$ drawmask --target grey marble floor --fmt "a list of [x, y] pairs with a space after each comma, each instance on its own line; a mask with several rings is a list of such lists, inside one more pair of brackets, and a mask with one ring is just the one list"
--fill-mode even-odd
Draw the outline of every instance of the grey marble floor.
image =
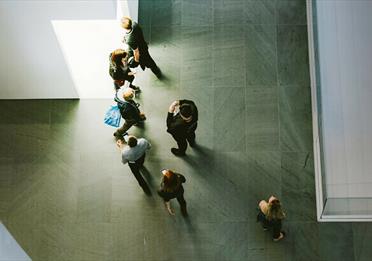
[[[308, 68], [305, 0], [140, 0], [140, 20], [150, 45], [150, 52], [168, 78], [160, 83], [148, 70], [138, 75], [136, 82], [144, 89], [138, 100], [148, 119], [143, 129], [133, 127], [129, 132], [147, 138], [154, 145], [145, 162], [148, 172], [146, 178], [153, 192], [153, 197], [147, 197], [138, 186], [128, 167], [122, 165], [112, 137], [113, 128], [103, 125], [103, 114], [112, 102], [108, 100], [60, 100], [0, 101], [0, 218], [15, 238], [34, 261], [55, 260], [183, 260], [187, 261], [254, 260], [260, 261], [299, 260], [370, 260], [372, 245], [372, 225], [365, 223], [316, 223], [315, 211], [314, 172], [312, 152], [311, 110]], [[179, 98], [193, 99], [199, 107], [200, 119], [197, 135], [198, 148], [188, 149], [186, 158], [175, 158], [169, 151], [176, 144], [165, 131], [165, 120], [168, 104]], [[177, 203], [173, 201], [176, 217], [169, 216], [155, 192], [159, 182], [161, 168], [171, 168], [185, 175], [187, 179], [185, 187], [190, 217], [186, 220], [181, 216]], [[257, 202], [272, 194], [282, 199], [287, 215], [283, 227], [288, 233], [287, 239], [275, 244], [255, 221]]]

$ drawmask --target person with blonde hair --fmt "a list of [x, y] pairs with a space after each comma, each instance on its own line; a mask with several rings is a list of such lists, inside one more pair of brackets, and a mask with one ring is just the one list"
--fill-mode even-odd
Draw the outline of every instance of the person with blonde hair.
[[146, 41], [145, 41], [141, 27], [129, 17], [123, 17], [121, 20], [121, 26], [125, 31], [125, 36], [124, 34], [123, 42], [127, 44], [129, 48], [129, 56], [134, 58], [131, 58], [130, 66], [133, 68], [139, 65], [144, 71], [146, 67], [151, 69], [152, 72], [156, 75], [158, 79], [162, 79], [163, 77], [162, 73], [150, 55], [148, 50], [148, 46]]
[[262, 200], [259, 203], [259, 212], [257, 216], [257, 222], [260, 222], [265, 230], [272, 229], [272, 235], [275, 242], [279, 241], [285, 237], [285, 232], [281, 231], [282, 225], [281, 221], [285, 218], [285, 214], [282, 208], [281, 203], [275, 196], [271, 196], [268, 201]]
[[171, 170], [167, 169], [163, 169], [162, 172], [163, 176], [161, 182], [160, 188], [158, 191], [159, 196], [163, 198], [165, 206], [167, 210], [170, 215], [176, 215], [170, 205], [170, 199], [176, 198], [179, 203], [181, 207], [181, 212], [184, 217], [187, 217], [188, 215], [186, 208], [186, 202], [184, 198], [184, 189], [182, 185], [186, 180], [184, 176], [178, 173], [176, 173]]
[[115, 133], [113, 134], [116, 138], [117, 140], [119, 139], [123, 139], [123, 136], [131, 126], [142, 122], [146, 119], [145, 114], [140, 111], [138, 107], [139, 107], [139, 104], [134, 101], [134, 96], [135, 92], [134, 90], [130, 88], [126, 88], [123, 94], [124, 101], [119, 99], [115, 96], [115, 101], [116, 101], [120, 110], [121, 115], [124, 119], [125, 121], [121, 128], [117, 129]]

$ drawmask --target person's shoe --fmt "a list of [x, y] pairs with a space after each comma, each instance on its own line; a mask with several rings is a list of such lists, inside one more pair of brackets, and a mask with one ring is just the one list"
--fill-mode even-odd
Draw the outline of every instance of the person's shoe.
[[158, 70], [155, 74], [158, 79], [160, 80], [164, 79], [164, 77], [160, 69], [158, 69]]
[[181, 152], [179, 149], [175, 148], [171, 148], [171, 152], [176, 156], [185, 156], [185, 152]]
[[274, 238], [273, 241], [276, 242], [277, 242], [285, 238], [286, 234], [283, 230], [282, 232], [281, 230], [280, 235], [278, 238]]
[[139, 93], [140, 91], [141, 93], [141, 90], [139, 86], [131, 85], [128, 87], [134, 90], [134, 91]]

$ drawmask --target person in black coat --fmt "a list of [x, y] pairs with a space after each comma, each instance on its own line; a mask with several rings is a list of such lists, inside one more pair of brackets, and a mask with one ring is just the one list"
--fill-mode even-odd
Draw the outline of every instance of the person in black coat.
[[[170, 133], [177, 143], [179, 148], [171, 148], [172, 153], [177, 156], [184, 156], [187, 148], [187, 141], [191, 147], [195, 146], [195, 131], [197, 127], [198, 115], [198, 111], [196, 106], [193, 101], [184, 99], [185, 100], [179, 100], [172, 103], [169, 108], [166, 122], [167, 124], [167, 132]], [[179, 108], [179, 112], [175, 114], [176, 108]]]
[[117, 49], [111, 53], [110, 54], [109, 59], [110, 63], [109, 72], [110, 76], [113, 78], [114, 82], [114, 86], [116, 91], [120, 89], [120, 87], [124, 85], [126, 80], [129, 82], [129, 87], [137, 91], [140, 91], [140, 88], [132, 84], [133, 81], [135, 77], [134, 76], [134, 72], [131, 71], [128, 64], [128, 53], [121, 49]]
[[176, 215], [170, 205], [170, 199], [176, 198], [179, 203], [181, 208], [181, 212], [183, 216], [187, 217], [188, 215], [186, 207], [186, 202], [184, 198], [184, 189], [182, 185], [186, 180], [184, 176], [180, 174], [167, 169], [162, 170], [163, 176], [161, 182], [160, 188], [158, 191], [159, 196], [163, 198], [165, 205], [167, 210], [170, 215]]
[[133, 100], [134, 96], [134, 90], [130, 88], [127, 88], [124, 93], [123, 95], [124, 101], [121, 100], [120, 101], [116, 95], [115, 100], [116, 101], [120, 110], [121, 116], [126, 120], [121, 128], [117, 129], [114, 135], [117, 139], [123, 139], [123, 136], [126, 132], [132, 125], [137, 124], [146, 120], [145, 114], [140, 111], [138, 107], [140, 105]]
[[126, 32], [124, 36], [123, 42], [127, 44], [129, 48], [129, 56], [134, 58], [130, 62], [130, 66], [133, 68], [139, 65], [144, 71], [146, 67], [151, 69], [151, 70], [160, 80], [163, 77], [161, 71], [156, 64], [150, 55], [148, 51], [148, 46], [144, 38], [143, 33], [141, 28], [138, 24], [134, 22], [128, 17], [123, 17], [121, 20], [121, 26]]

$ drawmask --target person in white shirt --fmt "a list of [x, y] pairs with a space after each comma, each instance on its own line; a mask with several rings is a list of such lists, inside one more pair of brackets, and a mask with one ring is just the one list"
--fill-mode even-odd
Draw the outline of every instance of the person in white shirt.
[[147, 195], [151, 195], [151, 192], [146, 182], [142, 176], [139, 169], [143, 166], [145, 158], [146, 152], [148, 150], [151, 148], [151, 145], [146, 139], [142, 138], [137, 139], [135, 136], [130, 135], [128, 138], [127, 146], [121, 139], [117, 140], [117, 145], [121, 152], [122, 158], [122, 163], [124, 164], [128, 163], [129, 166], [133, 174], [141, 187]]

